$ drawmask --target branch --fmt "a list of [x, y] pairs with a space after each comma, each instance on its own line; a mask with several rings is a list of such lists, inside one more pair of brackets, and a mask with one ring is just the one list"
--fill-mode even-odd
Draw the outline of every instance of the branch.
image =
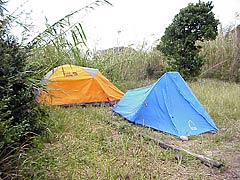
[[211, 159], [202, 155], [196, 154], [184, 149], [180, 147], [176, 147], [170, 144], [160, 140], [156, 139], [153, 138], [147, 135], [145, 135], [141, 133], [139, 133], [139, 137], [140, 136], [148, 140], [152, 141], [156, 143], [161, 147], [165, 149], [172, 149], [178, 151], [182, 151], [192, 156], [201, 161], [201, 163], [202, 163], [207, 166], [210, 167], [215, 168], [213, 167], [219, 168], [223, 166], [223, 164], [219, 162], [215, 161], [214, 161]]
[[222, 61], [220, 63], [216, 64], [203, 72], [199, 75], [200, 77], [209, 71], [227, 62], [229, 60], [226, 60]]

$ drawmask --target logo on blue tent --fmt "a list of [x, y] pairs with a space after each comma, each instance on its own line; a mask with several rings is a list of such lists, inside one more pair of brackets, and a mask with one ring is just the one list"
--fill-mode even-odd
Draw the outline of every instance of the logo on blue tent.
[[192, 120], [190, 120], [189, 119], [188, 124], [191, 130], [197, 130], [197, 128]]

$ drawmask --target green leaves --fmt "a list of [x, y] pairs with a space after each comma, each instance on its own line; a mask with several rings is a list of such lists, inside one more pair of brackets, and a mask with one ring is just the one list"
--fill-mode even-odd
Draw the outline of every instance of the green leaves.
[[34, 92], [34, 83], [28, 80], [34, 77], [34, 72], [27, 71], [26, 59], [31, 48], [22, 46], [16, 43], [15, 39], [8, 34], [4, 29], [5, 27], [0, 26], [0, 31], [2, 32], [0, 35], [0, 101], [0, 172], [1, 172], [0, 176], [3, 178], [7, 171], [12, 170], [14, 164], [12, 159], [13, 155], [20, 147], [25, 141], [30, 139], [31, 135], [29, 134], [39, 134], [43, 132], [45, 127], [44, 122], [47, 116], [46, 112], [40, 104], [36, 100]]
[[84, 30], [81, 17], [87, 13], [102, 5], [111, 5], [108, 1], [102, 0], [96, 0], [96, 1], [74, 11], [68, 14], [61, 18], [53, 24], [49, 24], [48, 20], [46, 18], [46, 28], [43, 32], [39, 34], [29, 43], [34, 45], [33, 56], [28, 59], [30, 63], [34, 63], [34, 66], [36, 66], [36, 62], [38, 62], [38, 69], [43, 69], [43, 71], [39, 73], [38, 78], [42, 78], [46, 73], [55, 67], [64, 64], [73, 64], [81, 66], [86, 66], [88, 62], [87, 61], [86, 54], [88, 50], [87, 43], [87, 37]]
[[201, 46], [196, 46], [196, 41], [212, 40], [216, 38], [217, 34], [217, 28], [219, 21], [215, 19], [212, 10], [213, 7], [211, 2], [200, 2], [195, 4], [191, 3], [186, 7], [180, 10], [180, 13], [175, 16], [171, 25], [166, 28], [164, 36], [161, 39], [161, 43], [156, 47], [161, 51], [168, 57], [168, 64], [171, 70], [177, 70], [186, 78], [194, 77], [198, 75], [204, 62], [203, 58], [198, 56]]

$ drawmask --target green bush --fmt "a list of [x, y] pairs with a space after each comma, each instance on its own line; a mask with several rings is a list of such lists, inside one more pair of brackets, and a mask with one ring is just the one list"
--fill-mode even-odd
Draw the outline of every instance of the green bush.
[[25, 47], [16, 42], [15, 38], [9, 35], [8, 25], [6, 19], [4, 20], [3, 14], [0, 15], [2, 16], [0, 30], [1, 31], [0, 38], [0, 112], [0, 176], [6, 176], [7, 172], [14, 166], [12, 157], [20, 148], [24, 144], [29, 143], [28, 140], [34, 135], [42, 133], [45, 128], [45, 123], [47, 115], [46, 111], [43, 106], [38, 103], [36, 99], [34, 75], [37, 72], [29, 71], [26, 67], [26, 60], [30, 47]]
[[200, 2], [195, 4], [191, 3], [185, 8], [181, 9], [179, 14], [177, 14], [173, 20], [172, 24], [165, 30], [164, 36], [162, 36], [160, 44], [156, 47], [165, 54], [168, 58], [168, 62], [169, 70], [176, 70], [180, 72], [185, 78], [195, 77], [199, 75], [204, 64], [204, 59], [201, 55], [200, 57], [199, 54], [201, 47], [200, 45], [196, 45], [196, 42], [200, 41], [211, 40], [215, 39], [218, 33], [217, 28], [219, 21], [215, 19], [212, 11], [213, 7], [210, 1], [206, 3], [199, 1]]
[[24, 61], [26, 58], [26, 49], [20, 46], [12, 39], [5, 40], [7, 41], [1, 40], [0, 43], [1, 65], [0, 70], [0, 83], [1, 87], [0, 92], [0, 96], [1, 100], [0, 103], [1, 135], [0, 133], [1, 140], [1, 144], [0, 148], [4, 147], [7, 144], [14, 142], [19, 142], [25, 139], [26, 133], [40, 133], [42, 129], [42, 125], [39, 121], [45, 113], [41, 106], [37, 103], [36, 98], [34, 91], [34, 84], [29, 80], [32, 78], [33, 72], [26, 71]]

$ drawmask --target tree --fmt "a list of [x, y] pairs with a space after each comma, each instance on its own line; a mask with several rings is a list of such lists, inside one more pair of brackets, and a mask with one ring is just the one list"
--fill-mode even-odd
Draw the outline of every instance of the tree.
[[174, 70], [178, 71], [186, 78], [195, 77], [199, 74], [204, 63], [204, 58], [198, 54], [201, 49], [201, 47], [198, 42], [200, 41], [202, 42], [206, 40], [214, 40], [218, 34], [217, 27], [219, 23], [219, 20], [215, 19], [214, 14], [212, 11], [213, 7], [212, 2], [203, 2], [199, 1], [199, 2], [195, 4], [191, 3], [186, 7], [180, 10], [180, 11], [174, 18], [172, 23], [166, 28], [165, 33], [162, 37], [160, 43], [157, 47], [163, 54], [167, 56], [168, 62], [169, 70]]

